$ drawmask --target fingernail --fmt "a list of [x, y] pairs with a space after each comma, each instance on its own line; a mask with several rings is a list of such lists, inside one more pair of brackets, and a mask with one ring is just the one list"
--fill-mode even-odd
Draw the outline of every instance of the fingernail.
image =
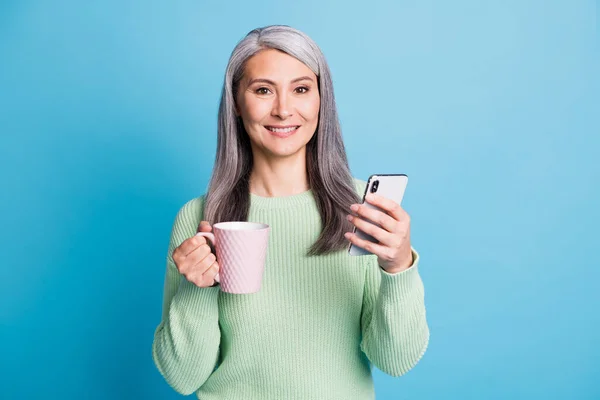
[[351, 233], [349, 232], [347, 232], [343, 235], [347, 238], [349, 238], [351, 235]]
[[346, 217], [348, 221], [352, 221], [353, 217], [351, 215], [347, 215], [347, 217]]
[[357, 204], [352, 204], [354, 205], [351, 205], [350, 209], [353, 211], [358, 211], [359, 207]]

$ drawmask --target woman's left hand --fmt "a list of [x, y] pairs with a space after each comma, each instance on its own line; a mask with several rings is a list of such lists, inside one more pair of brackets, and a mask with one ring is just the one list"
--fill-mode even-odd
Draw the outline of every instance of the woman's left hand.
[[[406, 270], [412, 265], [413, 261], [410, 239], [410, 216], [399, 204], [387, 198], [369, 193], [366, 197], [367, 202], [380, 208], [383, 212], [366, 207], [360, 204], [353, 204], [350, 209], [359, 216], [348, 215], [348, 220], [354, 224], [356, 228], [372, 236], [380, 242], [378, 244], [361, 239], [351, 232], [346, 233], [345, 237], [352, 243], [378, 256], [378, 263], [385, 271], [392, 274]], [[369, 222], [364, 219], [372, 221], [380, 226]]]

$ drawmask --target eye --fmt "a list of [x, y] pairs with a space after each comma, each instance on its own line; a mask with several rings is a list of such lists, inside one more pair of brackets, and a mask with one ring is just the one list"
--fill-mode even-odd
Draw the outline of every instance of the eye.
[[310, 88], [303, 86], [296, 88], [296, 91], [302, 94], [305, 93], [306, 93], [310, 90], [308, 89]]
[[260, 95], [265, 95], [270, 93], [270, 90], [268, 88], [264, 87], [261, 87], [257, 89], [256, 88], [255, 93], [256, 93]]

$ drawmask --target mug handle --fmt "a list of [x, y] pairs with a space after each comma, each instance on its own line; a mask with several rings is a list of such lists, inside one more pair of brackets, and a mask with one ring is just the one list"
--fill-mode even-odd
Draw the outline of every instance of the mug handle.
[[[212, 244], [214, 248], [216, 245], [216, 239], [213, 233], [209, 232], [200, 232], [196, 233], [196, 236], [202, 236], [207, 238]], [[217, 273], [214, 278], [217, 283], [220, 283], [220, 280], [219, 273]]]

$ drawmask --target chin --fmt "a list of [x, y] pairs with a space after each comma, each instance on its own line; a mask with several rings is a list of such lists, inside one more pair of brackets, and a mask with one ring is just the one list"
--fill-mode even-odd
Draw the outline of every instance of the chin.
[[292, 157], [298, 154], [304, 150], [304, 148], [303, 148], [292, 151], [276, 151], [270, 152], [271, 157], [281, 158], [285, 158]]
[[306, 149], [306, 145], [298, 146], [291, 146], [275, 146], [265, 149], [270, 156], [275, 157], [282, 158], [287, 157], [291, 157], [305, 151]]
[[273, 138], [263, 141], [263, 147], [266, 152], [271, 154], [275, 156], [291, 156], [305, 150], [307, 142], [311, 138], [308, 138], [297, 136], [295, 137], [290, 137], [285, 139]]

